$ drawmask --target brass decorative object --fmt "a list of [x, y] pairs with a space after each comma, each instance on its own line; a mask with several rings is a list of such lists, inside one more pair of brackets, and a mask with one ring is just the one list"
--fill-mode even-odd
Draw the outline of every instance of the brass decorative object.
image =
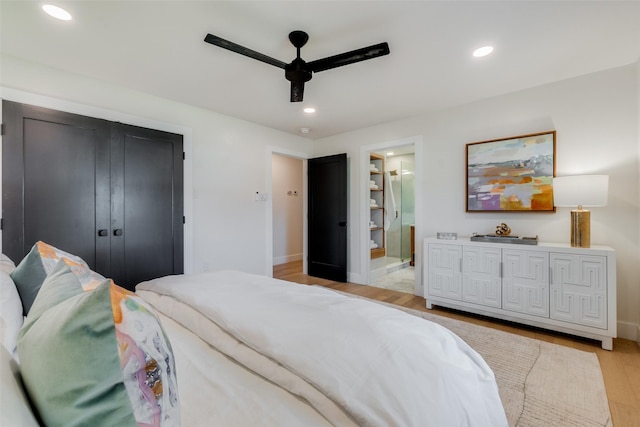
[[496, 227], [496, 229], [495, 234], [499, 236], [506, 236], [510, 235], [511, 231], [510, 227], [506, 224], [505, 223], [501, 223], [500, 225]]
[[571, 210], [571, 246], [587, 248], [590, 247], [590, 211], [582, 207], [593, 207], [606, 206], [608, 195], [608, 175], [578, 175], [576, 176], [555, 177], [553, 181], [555, 206], [562, 207], [573, 207], [577, 206], [579, 208]]
[[581, 247], [590, 248], [590, 211], [582, 208], [582, 206], [578, 206], [578, 210], [571, 210], [571, 247]]

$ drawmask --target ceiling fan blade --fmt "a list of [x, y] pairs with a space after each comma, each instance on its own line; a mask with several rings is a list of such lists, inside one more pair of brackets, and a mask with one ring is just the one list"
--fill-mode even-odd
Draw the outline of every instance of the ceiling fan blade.
[[303, 100], [304, 88], [304, 82], [296, 82], [292, 81], [291, 84], [291, 89], [290, 102], [302, 102]]
[[314, 61], [307, 63], [307, 69], [313, 72], [318, 72], [346, 65], [386, 55], [390, 53], [388, 43], [382, 43], [359, 49]]
[[216, 36], [208, 33], [204, 40], [206, 42], [214, 45], [240, 54], [280, 68], [284, 69], [287, 64], [283, 62], [263, 54]]

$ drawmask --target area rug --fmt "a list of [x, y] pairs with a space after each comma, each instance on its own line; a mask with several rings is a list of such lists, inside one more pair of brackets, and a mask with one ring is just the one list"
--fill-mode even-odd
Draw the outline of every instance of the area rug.
[[481, 355], [494, 372], [503, 404], [510, 426], [526, 427], [569, 426], [583, 427], [598, 426], [612, 426], [607, 397], [601, 370], [596, 354], [582, 351], [513, 334], [449, 318], [398, 306], [347, 293], [339, 292], [352, 297], [365, 299], [396, 308], [446, 327], [465, 341]]

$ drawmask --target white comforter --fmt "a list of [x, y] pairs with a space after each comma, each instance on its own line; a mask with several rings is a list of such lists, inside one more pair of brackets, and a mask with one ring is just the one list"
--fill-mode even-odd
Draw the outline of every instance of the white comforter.
[[478, 354], [455, 335], [441, 326], [398, 310], [364, 300], [347, 297], [324, 288], [298, 285], [266, 277], [231, 271], [195, 275], [165, 277], [137, 285], [136, 291], [162, 313], [185, 326], [211, 345], [276, 384], [306, 400], [333, 425], [342, 426], [506, 426], [507, 422], [492, 371]]

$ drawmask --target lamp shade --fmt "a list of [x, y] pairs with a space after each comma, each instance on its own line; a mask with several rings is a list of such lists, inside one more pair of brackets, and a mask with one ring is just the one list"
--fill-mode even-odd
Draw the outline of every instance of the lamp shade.
[[555, 177], [553, 181], [554, 205], [560, 207], [567, 207], [582, 206], [587, 207], [606, 206], [608, 197], [608, 183], [609, 177], [606, 175], [578, 175], [574, 176]]

